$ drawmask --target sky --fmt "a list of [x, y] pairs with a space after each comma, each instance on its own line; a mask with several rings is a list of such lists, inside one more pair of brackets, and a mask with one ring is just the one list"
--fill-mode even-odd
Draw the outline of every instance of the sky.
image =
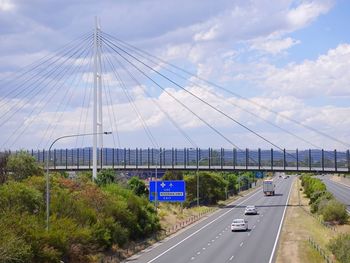
[[[87, 34], [92, 34], [94, 27], [94, 17], [99, 16], [102, 31], [194, 74], [190, 76], [173, 68], [178, 74], [183, 74], [181, 79], [167, 70], [166, 64], [155, 65], [149, 60], [140, 57], [142, 61], [175, 82], [168, 81], [149, 68], [143, 68], [156, 84], [134, 68], [120, 57], [106, 43], [102, 43], [102, 65], [103, 97], [103, 120], [104, 130], [113, 131], [112, 135], [104, 137], [104, 147], [151, 147], [252, 148], [272, 148], [300, 149], [317, 148], [345, 150], [350, 148], [350, 102], [350, 34], [348, 33], [350, 2], [343, 0], [235, 0], [180, 0], [176, 1], [152, 0], [85, 1], [0, 0], [0, 149], [46, 149], [55, 138], [66, 135], [92, 132], [92, 36], [83, 44], [87, 48], [86, 58], [83, 47], [79, 49], [81, 56], [70, 58], [68, 63], [78, 69], [63, 77], [65, 82], [56, 75], [51, 78], [42, 89], [33, 95], [25, 91], [31, 87], [19, 84], [19, 73], [44, 57], [57, 56], [57, 50]], [[88, 136], [61, 140], [54, 147], [90, 147], [93, 139]], [[133, 81], [127, 72], [128, 68], [138, 81]], [[16, 89], [23, 92], [10, 93]], [[45, 74], [44, 68], [38, 73]], [[202, 99], [198, 101], [192, 94]], [[224, 87], [228, 92], [217, 87]]]

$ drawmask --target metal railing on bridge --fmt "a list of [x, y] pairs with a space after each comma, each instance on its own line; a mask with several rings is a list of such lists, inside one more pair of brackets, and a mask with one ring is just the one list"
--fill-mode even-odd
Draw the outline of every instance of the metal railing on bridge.
[[[243, 150], [233, 149], [199, 149], [201, 148], [166, 149], [162, 148], [158, 149], [149, 148], [145, 149], [138, 148], [134, 149], [126, 148], [106, 148], [98, 150], [98, 156], [99, 168], [109, 168], [121, 170], [148, 169], [155, 169], [156, 165], [159, 169], [198, 170], [249, 170], [272, 171], [305, 171], [350, 173], [350, 157], [349, 150], [345, 151], [331, 150], [333, 151], [307, 149], [309, 150], [279, 150], [271, 149], [267, 150], [259, 149], [255, 150], [247, 149]], [[52, 170], [83, 170], [92, 168], [92, 148], [81, 148], [77, 149], [59, 149], [51, 150], [49, 154], [44, 150], [36, 150], [28, 151], [31, 155], [35, 157], [40, 164], [46, 165], [46, 158], [49, 157], [49, 168]]]

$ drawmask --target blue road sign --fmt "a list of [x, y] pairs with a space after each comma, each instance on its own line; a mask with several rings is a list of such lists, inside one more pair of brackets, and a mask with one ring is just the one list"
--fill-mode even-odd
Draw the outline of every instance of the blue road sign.
[[256, 172], [255, 173], [255, 178], [263, 178], [264, 176], [264, 172], [258, 171]]
[[[186, 198], [186, 194], [185, 181], [157, 181], [157, 190], [158, 194], [157, 197], [157, 201], [162, 202], [184, 202]], [[150, 192], [149, 198], [150, 202], [155, 200], [156, 192], [156, 182], [151, 180], [150, 185]]]

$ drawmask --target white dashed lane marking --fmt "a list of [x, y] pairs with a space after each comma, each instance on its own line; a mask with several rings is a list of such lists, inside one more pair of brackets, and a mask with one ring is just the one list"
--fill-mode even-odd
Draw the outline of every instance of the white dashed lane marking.
[[242, 242], [241, 241], [240, 247], [242, 247], [244, 243]]
[[231, 260], [229, 261], [233, 260], [234, 256], [231, 256], [229, 260]]

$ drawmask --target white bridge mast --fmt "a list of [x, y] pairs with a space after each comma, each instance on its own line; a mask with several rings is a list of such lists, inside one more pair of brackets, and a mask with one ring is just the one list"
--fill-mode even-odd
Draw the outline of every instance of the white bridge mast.
[[98, 21], [97, 17], [95, 17], [94, 42], [94, 77], [93, 100], [93, 180], [96, 180], [97, 176], [97, 167], [98, 163], [97, 156], [98, 151], [100, 151], [100, 166], [102, 163], [103, 135], [103, 125], [102, 102], [102, 83], [101, 60], [101, 48], [100, 25]]

